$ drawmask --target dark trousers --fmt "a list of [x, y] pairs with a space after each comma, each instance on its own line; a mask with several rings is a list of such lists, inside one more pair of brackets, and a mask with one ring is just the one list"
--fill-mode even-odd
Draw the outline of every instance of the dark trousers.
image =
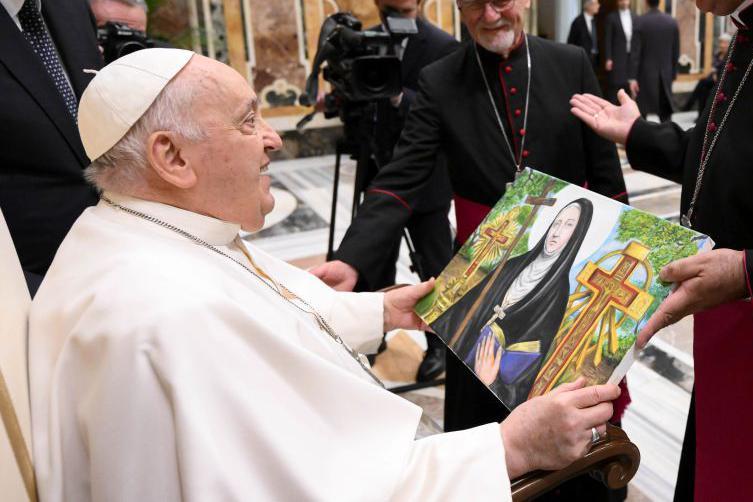
[[689, 411], [683, 444], [674, 499], [675, 502], [682, 502], [694, 500], [695, 465], [696, 441], [695, 410], [695, 395], [693, 390]]
[[659, 104], [660, 106], [658, 115], [660, 120], [662, 123], [670, 121], [672, 117], [673, 111], [673, 106], [669, 98], [665, 92], [660, 92], [659, 99]]
[[624, 84], [620, 85], [610, 84], [608, 91], [607, 99], [614, 104], [618, 106], [620, 105], [619, 101], [617, 97], [619, 90], [624, 90], [630, 97], [630, 90], [629, 85], [626, 81]]

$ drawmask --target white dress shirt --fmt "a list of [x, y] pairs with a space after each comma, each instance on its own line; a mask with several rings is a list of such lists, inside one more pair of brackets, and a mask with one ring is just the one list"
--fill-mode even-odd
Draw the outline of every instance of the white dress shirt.
[[627, 51], [629, 53], [631, 49], [631, 43], [633, 31], [632, 19], [632, 15], [630, 9], [619, 10], [620, 19], [625, 36], [626, 37]]
[[[24, 4], [24, 0], [0, 0], [0, 5], [2, 5], [16, 24], [19, 30], [23, 30], [22, 29], [18, 16], [18, 14]], [[37, 0], [37, 7], [41, 12], [41, 0]]]

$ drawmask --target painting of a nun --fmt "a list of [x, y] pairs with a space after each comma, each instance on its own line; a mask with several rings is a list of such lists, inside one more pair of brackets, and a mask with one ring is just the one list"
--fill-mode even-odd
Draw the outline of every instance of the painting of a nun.
[[[592, 221], [593, 206], [589, 200], [580, 198], [566, 205], [557, 215], [544, 235], [531, 250], [506, 262], [481, 305], [470, 319], [454, 348], [457, 354], [510, 409], [525, 401], [532, 385], [561, 323], [567, 306], [569, 291], [569, 274]], [[445, 340], [451, 339], [494, 274], [490, 272], [485, 278], [431, 325]]]

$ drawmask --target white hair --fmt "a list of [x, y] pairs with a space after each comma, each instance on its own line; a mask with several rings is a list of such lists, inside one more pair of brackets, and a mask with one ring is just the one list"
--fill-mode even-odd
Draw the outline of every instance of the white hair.
[[206, 138], [206, 133], [191, 115], [192, 104], [199, 87], [184, 77], [177, 77], [167, 84], [147, 111], [109, 151], [91, 162], [84, 172], [84, 177], [100, 191], [109, 190], [123, 192], [143, 180], [143, 171], [149, 167], [146, 151], [147, 140], [151, 134], [157, 131], [171, 131], [190, 141], [200, 141]]

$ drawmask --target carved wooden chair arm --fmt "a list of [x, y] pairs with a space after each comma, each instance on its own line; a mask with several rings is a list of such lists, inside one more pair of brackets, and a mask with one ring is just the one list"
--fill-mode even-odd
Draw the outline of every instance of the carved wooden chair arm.
[[636, 445], [631, 442], [625, 432], [617, 426], [608, 425], [606, 437], [593, 445], [590, 451], [581, 459], [575, 462], [566, 468], [558, 471], [538, 471], [527, 474], [517, 479], [512, 482], [512, 496], [514, 501], [524, 501], [532, 499], [550, 491], [565, 482], [582, 474], [593, 473], [612, 489], [624, 488], [634, 476], [640, 464], [640, 453]]

